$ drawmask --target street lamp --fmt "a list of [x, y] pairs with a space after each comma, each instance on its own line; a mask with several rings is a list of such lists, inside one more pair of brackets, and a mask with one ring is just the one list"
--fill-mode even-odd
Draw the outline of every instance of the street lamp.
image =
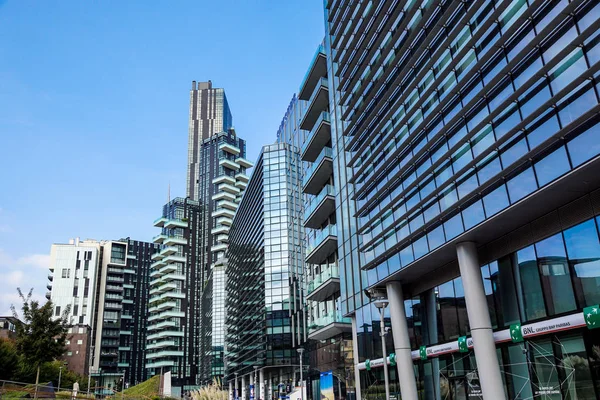
[[296, 349], [299, 354], [300, 362], [300, 382], [301, 396], [301, 400], [304, 400], [304, 394], [303, 385], [304, 387], [303, 380], [303, 356], [304, 348], [300, 347]]
[[390, 400], [389, 375], [387, 361], [387, 355], [385, 339], [386, 332], [385, 327], [384, 317], [385, 309], [389, 303], [387, 299], [387, 294], [384, 290], [378, 289], [371, 289], [366, 291], [369, 298], [374, 301], [374, 305], [379, 309], [380, 317], [380, 333], [382, 345], [383, 361], [384, 374], [385, 388], [386, 395], [385, 399]]
[[238, 389], [238, 372], [236, 372], [234, 373], [235, 377], [234, 394], [234, 400], [237, 400], [239, 398]]
[[59, 372], [58, 383], [57, 392], [60, 392], [61, 377], [62, 373], [63, 366], [61, 365], [59, 368]]

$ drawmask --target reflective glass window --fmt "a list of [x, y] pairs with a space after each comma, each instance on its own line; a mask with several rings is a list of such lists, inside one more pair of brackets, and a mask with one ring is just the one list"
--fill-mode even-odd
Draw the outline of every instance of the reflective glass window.
[[552, 181], [570, 170], [569, 161], [564, 146], [561, 146], [550, 154], [534, 164], [535, 170], [539, 185], [541, 187]]
[[507, 186], [510, 198], [511, 203], [514, 203], [526, 196], [532, 192], [537, 189], [537, 185], [534, 173], [532, 168], [528, 168], [511, 179], [507, 182]]
[[523, 300], [523, 304], [525, 315], [525, 320], [535, 320], [541, 318], [546, 317], [546, 312], [540, 277], [537, 264], [537, 259], [532, 245], [517, 252], [518, 272], [518, 289], [521, 293]]
[[505, 185], [502, 184], [492, 192], [483, 197], [483, 201], [485, 209], [486, 215], [488, 218], [493, 215], [505, 208], [508, 207], [509, 203]]
[[590, 220], [564, 231], [564, 237], [570, 266], [574, 273], [573, 279], [578, 301], [580, 307], [591, 306], [591, 305], [600, 304], [600, 243], [598, 237], [597, 229], [594, 220]]
[[600, 124], [596, 122], [596, 123], [583, 133], [567, 142], [567, 147], [574, 167], [577, 167], [600, 153]]

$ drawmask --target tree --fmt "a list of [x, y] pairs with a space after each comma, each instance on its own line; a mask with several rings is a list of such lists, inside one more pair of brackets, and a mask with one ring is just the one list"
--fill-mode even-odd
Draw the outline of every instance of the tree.
[[26, 298], [19, 287], [17, 291], [23, 303], [22, 308], [22, 316], [20, 320], [14, 305], [10, 306], [14, 316], [19, 320], [16, 324], [16, 347], [24, 363], [37, 369], [36, 380], [36, 391], [35, 395], [37, 399], [37, 386], [39, 382], [39, 376], [40, 366], [44, 363], [52, 361], [60, 357], [65, 353], [67, 336], [70, 325], [68, 317], [71, 308], [67, 306], [58, 319], [53, 320], [54, 307], [51, 301], [47, 301], [44, 305], [40, 306], [39, 302], [31, 299], [33, 290], [31, 289]]
[[18, 363], [18, 356], [15, 344], [11, 340], [5, 339], [0, 338], [0, 379], [6, 380], [10, 380], [13, 374], [17, 367]]

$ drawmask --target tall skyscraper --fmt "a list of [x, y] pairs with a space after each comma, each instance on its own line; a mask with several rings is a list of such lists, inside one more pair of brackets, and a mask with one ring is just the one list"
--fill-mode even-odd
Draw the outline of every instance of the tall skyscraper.
[[[408, 399], [481, 398], [486, 399], [549, 398], [599, 398], [600, 379], [596, 349], [600, 344], [598, 311], [600, 300], [600, 242], [598, 233], [600, 210], [600, 71], [600, 5], [597, 1], [349, 2], [325, 1], [326, 54], [334, 179], [338, 185], [336, 193], [339, 257], [342, 313], [353, 319], [357, 390], [365, 396], [377, 396], [374, 381], [384, 382], [383, 366], [389, 364], [392, 395]], [[387, 304], [383, 319], [390, 332], [381, 331], [378, 308]], [[381, 341], [384, 337], [392, 357], [384, 360]]]
[[302, 202], [300, 188], [301, 166], [299, 149], [287, 143], [277, 143], [263, 147], [245, 194], [233, 221], [228, 252], [227, 283], [226, 343], [227, 379], [231, 391], [235, 387], [239, 388], [242, 398], [247, 398], [249, 385], [257, 381], [257, 398], [271, 399], [279, 384], [289, 385], [298, 380], [296, 373], [299, 362], [299, 356], [295, 349], [304, 331], [304, 323], [295, 313], [302, 308], [300, 279], [303, 268], [301, 237]]
[[[190, 107], [187, 194], [187, 199], [178, 199], [172, 206], [193, 212], [194, 227], [181, 227], [191, 241], [180, 249], [187, 263], [176, 266], [193, 270], [193, 276], [188, 277], [176, 290], [186, 295], [169, 311], [175, 325], [163, 325], [164, 306], [157, 307], [155, 317], [159, 330], [181, 331], [183, 336], [164, 338], [167, 333], [155, 332], [152, 336], [150, 347], [158, 349], [147, 356], [153, 359], [149, 367], [156, 374], [162, 365], [163, 371], [170, 370], [176, 379], [174, 384], [181, 390], [194, 389], [203, 384], [222, 379], [223, 372], [225, 277], [227, 265], [225, 254], [228, 243], [228, 234], [236, 209], [249, 179], [245, 170], [253, 165], [246, 158], [246, 145], [244, 140], [238, 137], [232, 126], [232, 118], [223, 88], [213, 88], [211, 81], [198, 83], [193, 81], [190, 96]], [[155, 284], [162, 286], [160, 269], [167, 268], [159, 263], [153, 266], [158, 279]], [[156, 291], [150, 302], [160, 302], [163, 295]], [[168, 351], [163, 349], [166, 342], [172, 344]], [[177, 234], [170, 231], [165, 232], [163, 226], [163, 235]], [[163, 244], [163, 250], [167, 252], [170, 246]], [[188, 254], [193, 254], [193, 264], [190, 260]], [[155, 243], [162, 243], [160, 235]], [[154, 225], [162, 227], [160, 220]]]
[[193, 200], [197, 200], [201, 175], [200, 166], [202, 157], [201, 152], [201, 145], [204, 140], [215, 134], [228, 131], [233, 126], [232, 117], [224, 90], [221, 88], [212, 88], [212, 81], [204, 82], [199, 82], [193, 81], [190, 93], [189, 128], [188, 137], [188, 155], [187, 186], [187, 197]]
[[200, 308], [204, 277], [204, 269], [198, 257], [202, 249], [200, 245], [201, 214], [199, 202], [189, 199], [175, 198], [163, 206], [162, 215], [154, 222], [154, 226], [161, 228], [161, 233], [154, 237], [154, 243], [161, 245], [160, 250], [152, 256], [150, 279], [148, 329], [146, 348], [146, 367], [152, 376], [169, 370], [172, 374], [173, 393], [180, 394], [187, 387], [195, 387], [197, 374], [201, 362], [199, 349], [201, 344]]

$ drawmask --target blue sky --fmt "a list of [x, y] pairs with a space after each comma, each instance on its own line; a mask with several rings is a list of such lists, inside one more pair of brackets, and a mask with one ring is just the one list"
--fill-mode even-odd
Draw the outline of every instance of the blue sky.
[[151, 226], [166, 199], [169, 181], [172, 196], [185, 195], [189, 90], [193, 81], [212, 80], [215, 87], [225, 87], [237, 133], [248, 141], [248, 158], [254, 160], [261, 146], [274, 141], [277, 128], [292, 96], [296, 92], [324, 32], [321, 0], [119, 1], [58, 1], [0, 0], [0, 224], [0, 315], [8, 312], [10, 303], [16, 301], [16, 287], [33, 288], [37, 298], [44, 298], [50, 246], [73, 238], [117, 239], [125, 236], [148, 241], [158, 232]]

